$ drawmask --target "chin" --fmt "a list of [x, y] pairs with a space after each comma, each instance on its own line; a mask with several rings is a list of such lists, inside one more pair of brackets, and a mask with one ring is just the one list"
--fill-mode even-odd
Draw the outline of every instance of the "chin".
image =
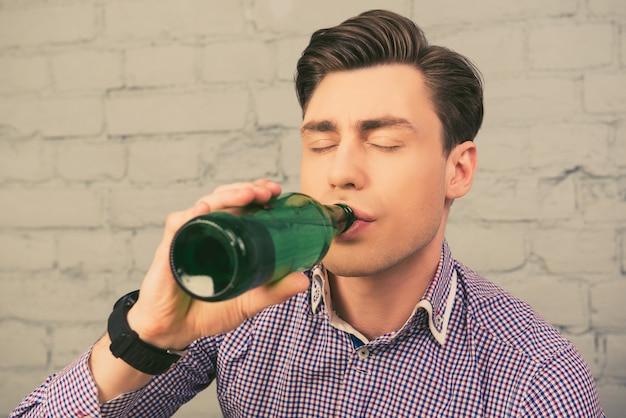
[[348, 256], [339, 258], [337, 257], [331, 257], [323, 261], [324, 265], [328, 271], [335, 275], [345, 277], [365, 277], [375, 275], [385, 271], [390, 267], [389, 265], [377, 262], [376, 258], [368, 257], [364, 258], [360, 257], [355, 257], [353, 254]]

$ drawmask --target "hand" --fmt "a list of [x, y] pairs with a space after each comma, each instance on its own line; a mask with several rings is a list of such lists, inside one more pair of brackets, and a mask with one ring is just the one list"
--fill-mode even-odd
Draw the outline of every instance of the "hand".
[[193, 207], [183, 211], [172, 213], [167, 217], [163, 239], [156, 252], [154, 260], [141, 285], [139, 299], [128, 315], [129, 326], [145, 341], [165, 349], [180, 349], [185, 347], [195, 339], [229, 331], [235, 328], [245, 320], [268, 306], [282, 302], [307, 288], [310, 283], [303, 273], [293, 273], [275, 284], [258, 287], [234, 299], [217, 302], [205, 302], [192, 298], [178, 286], [171, 272], [169, 261], [170, 246], [174, 235], [183, 224], [194, 217], [214, 211], [223, 210], [236, 211], [236, 207], [240, 207], [253, 203], [264, 203], [281, 193], [279, 184], [266, 180], [259, 180], [253, 183], [238, 183], [219, 187], [211, 194], [200, 198]]

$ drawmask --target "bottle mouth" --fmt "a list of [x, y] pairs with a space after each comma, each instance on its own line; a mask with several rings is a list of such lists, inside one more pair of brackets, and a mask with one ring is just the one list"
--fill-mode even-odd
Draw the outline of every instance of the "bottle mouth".
[[338, 222], [341, 223], [343, 222], [344, 224], [343, 228], [339, 231], [340, 234], [346, 232], [355, 221], [355, 215], [352, 208], [345, 204], [341, 203], [337, 203], [336, 206], [343, 208], [344, 216], [338, 219]]
[[195, 298], [207, 301], [219, 300], [221, 295], [230, 291], [233, 286], [233, 281], [238, 271], [236, 248], [232, 238], [215, 223], [204, 219], [196, 219], [181, 228], [175, 236], [172, 245], [170, 256], [171, 270], [180, 287]]

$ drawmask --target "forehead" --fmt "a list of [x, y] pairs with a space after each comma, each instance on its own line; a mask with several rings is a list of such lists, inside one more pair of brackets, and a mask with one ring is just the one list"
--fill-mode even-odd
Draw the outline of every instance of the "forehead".
[[410, 120], [420, 117], [434, 116], [434, 108], [422, 73], [415, 67], [404, 64], [388, 64], [354, 70], [333, 72], [325, 76], [315, 90], [306, 108], [303, 125], [312, 120], [331, 120], [339, 123], [376, 118], [389, 115]]

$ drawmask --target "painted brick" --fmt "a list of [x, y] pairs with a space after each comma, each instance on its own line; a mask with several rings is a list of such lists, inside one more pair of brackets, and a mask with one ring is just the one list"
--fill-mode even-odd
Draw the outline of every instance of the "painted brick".
[[203, 68], [202, 72], [203, 80], [208, 82], [227, 81], [268, 80], [272, 79], [274, 71], [274, 49], [271, 44], [261, 41], [245, 41], [225, 42], [210, 44], [205, 47], [203, 53]]
[[128, 147], [129, 153], [129, 159], [128, 176], [131, 181], [142, 183], [167, 183], [198, 178], [200, 170], [199, 165], [199, 144], [191, 140], [159, 140], [148, 139], [131, 142]]
[[0, 270], [15, 270], [26, 271], [50, 269], [54, 267], [56, 262], [56, 245], [54, 237], [48, 232], [44, 231], [34, 231], [26, 233], [11, 233], [5, 232], [0, 235], [0, 263]]
[[620, 238], [621, 246], [621, 270], [622, 274], [626, 274], [626, 230], [622, 230], [621, 233], [621, 240]]
[[592, 177], [581, 179], [579, 190], [579, 198], [581, 210], [585, 220], [593, 222], [597, 224], [602, 223], [613, 225], [618, 222], [626, 222], [626, 175], [621, 176], [598, 178]]
[[607, 417], [618, 417], [622, 416], [626, 405], [626, 400], [624, 397], [625, 392], [624, 386], [618, 383], [600, 383], [598, 386], [598, 394], [599, 400]]
[[[305, 2], [273, 0], [265, 2], [254, 2], [253, 14], [256, 27], [262, 31], [274, 31], [310, 35], [314, 30], [325, 27], [334, 26], [344, 20], [369, 9], [380, 8], [381, 2], [374, 0], [346, 0], [339, 2], [331, 0], [319, 0], [315, 2]], [[405, 0], [386, 0], [383, 8], [405, 14], [409, 12], [409, 6]], [[328, 13], [319, 13], [320, 10], [332, 10], [332, 16]]]
[[588, 0], [588, 6], [592, 14], [596, 15], [609, 17], [622, 16], [626, 16], [626, 5], [623, 1], [615, 0]]
[[41, 103], [37, 98], [29, 97], [0, 97], [0, 126], [4, 126], [9, 128], [21, 135], [31, 135], [37, 131], [40, 125]]
[[127, 274], [113, 274], [108, 277], [107, 286], [108, 294], [112, 296], [111, 303], [123, 295], [135, 290], [139, 289], [147, 270], [146, 268], [139, 270], [133, 270]]
[[45, 44], [49, 44], [83, 42], [92, 39], [96, 33], [96, 8], [94, 4], [70, 4], [66, 5], [20, 8], [8, 8], [0, 10], [0, 48], [12, 46], [31, 46]]
[[81, 50], [63, 53], [52, 57], [51, 62], [56, 88], [60, 90], [77, 90], [90, 89], [101, 90], [120, 87], [123, 85], [122, 76], [122, 66], [121, 53], [116, 51], [104, 50]]
[[221, 149], [226, 146], [231, 142], [239, 140], [242, 134], [239, 132], [234, 133], [208, 133], [203, 135], [200, 141], [200, 148], [201, 164], [210, 176], [217, 174], [212, 169], [212, 165], [216, 164], [222, 154]]
[[533, 232], [531, 245], [534, 254], [542, 259], [550, 272], [557, 273], [579, 274], [594, 273], [611, 273], [617, 270], [615, 243], [615, 234], [613, 230], [608, 228], [603, 229], [598, 227], [591, 229], [562, 229], [545, 228]]
[[60, 177], [68, 180], [81, 181], [100, 181], [108, 179], [120, 179], [125, 175], [126, 169], [126, 149], [124, 144], [111, 141], [104, 142], [72, 140], [73, 141], [62, 141], [58, 148], [56, 160], [56, 166]]
[[488, 83], [491, 77], [500, 77], [504, 75], [522, 74], [526, 67], [526, 33], [523, 25], [507, 23], [479, 28], [474, 27], [463, 30], [455, 31], [450, 34], [440, 35], [429, 39], [431, 43], [445, 46], [467, 57], [478, 67]]
[[608, 155], [607, 150], [611, 135], [611, 127], [602, 124], [594, 125], [589, 124], [585, 125], [570, 123], [553, 125], [537, 125], [530, 128], [529, 143], [530, 167], [543, 170], [541, 174], [558, 175], [578, 167], [583, 168], [587, 171], [597, 173], [607, 172]]
[[[92, 274], [80, 276], [74, 272], [70, 274], [62, 274], [55, 270], [30, 274], [21, 276], [16, 275], [13, 279], [3, 281], [3, 290], [0, 294], [0, 316], [22, 319], [31, 323], [50, 324], [58, 322], [75, 322], [79, 316], [80, 321], [104, 322], [107, 318], [115, 298], [107, 293], [107, 283], [108, 277], [98, 274]], [[24, 295], [28, 295], [29, 300], [37, 301], [37, 309], [33, 309], [33, 303], [25, 303]]]
[[257, 135], [253, 138], [248, 138], [244, 137], [238, 140], [230, 142], [220, 149], [220, 153], [214, 164], [215, 175], [214, 180], [225, 182], [232, 181], [244, 181], [255, 180], [259, 178], [276, 178], [278, 174], [279, 145], [274, 141], [269, 141], [261, 135]]
[[626, 30], [623, 29], [626, 25], [622, 25], [620, 32], [621, 35], [619, 44], [621, 45], [620, 58], [621, 56], [621, 64], [622, 68], [626, 67]]
[[576, 117], [581, 111], [581, 101], [578, 84], [575, 80], [554, 77], [556, 78], [548, 78], [492, 80], [489, 86], [485, 91], [485, 99], [489, 106], [485, 117], [492, 125], [511, 124], [528, 124], [543, 123], [547, 121], [558, 121]]
[[[482, 272], [510, 270], [520, 268], [526, 259], [526, 234], [524, 225], [469, 225], [463, 222], [454, 222], [456, 211], [455, 204], [452, 209], [451, 220], [446, 230], [446, 235], [454, 255], [458, 259], [463, 263], [478, 271]], [[477, 247], [476, 242], [480, 242], [482, 244]]]
[[47, 59], [41, 56], [30, 56], [26, 57], [0, 57], [0, 94], [37, 91], [45, 88], [50, 85], [50, 77], [47, 65]]
[[280, 138], [280, 166], [284, 174], [289, 177], [299, 176], [300, 170], [300, 163], [302, 151], [302, 144], [300, 134], [298, 130], [293, 129], [281, 133]]
[[[531, 274], [507, 285], [506, 289], [529, 304], [535, 309], [550, 323], [558, 327], [578, 332], [590, 330], [589, 293], [588, 285], [581, 281], [573, 278], [561, 278], [544, 275]], [[547, 299], [545, 295], [553, 295]]]
[[4, 394], [0, 398], [0, 413], [4, 413], [4, 416], [8, 416], [11, 411], [16, 407], [25, 396], [33, 390], [33, 383], [38, 386], [50, 373], [49, 369], [44, 367], [38, 367], [33, 369], [23, 368], [16, 368], [4, 369], [2, 372], [2, 379], [0, 379], [0, 393]]
[[137, 231], [132, 238], [130, 243], [132, 256], [135, 268], [141, 271], [147, 271], [151, 265], [157, 248], [161, 241], [164, 233], [163, 228], [157, 227], [152, 228], [143, 228]]
[[243, 12], [239, 3], [227, 0], [145, 0], [132, 2], [124, 1], [108, 2], [105, 6], [105, 36], [114, 39], [172, 38], [196, 36], [221, 35], [233, 35], [241, 33], [245, 28]]
[[3, 209], [0, 213], [0, 227], [19, 227], [34, 228], [57, 227], [90, 227], [99, 226], [102, 221], [102, 199], [97, 190], [89, 189], [6, 189], [0, 190], [0, 200], [3, 204]]
[[621, 335], [609, 334], [607, 337], [607, 362], [605, 372], [606, 377], [619, 378], [626, 375], [626, 356], [624, 356], [624, 347], [626, 347], [626, 335]]
[[110, 135], [127, 135], [153, 133], [196, 132], [200, 131], [240, 129], [244, 124], [248, 101], [248, 96], [245, 91], [233, 89], [210, 91], [196, 91], [188, 93], [127, 93], [113, 95], [107, 99], [106, 104], [108, 131]]
[[575, 14], [578, 9], [578, 2], [574, 0], [530, 0], [521, 2], [514, 0], [499, 1], [496, 7], [488, 1], [472, 2], [460, 2], [453, 0], [445, 0], [436, 2], [429, 2], [423, 5], [416, 1], [413, 10], [413, 19], [424, 26], [431, 26], [487, 22], [502, 20], [521, 20], [536, 17], [555, 17]]
[[591, 290], [592, 312], [592, 319], [594, 327], [602, 331], [608, 331], [613, 332], [618, 331], [624, 333], [626, 330], [626, 311], [623, 305], [622, 292], [626, 291], [626, 283], [622, 280], [615, 280], [595, 285]]
[[616, 86], [626, 86], [626, 73], [622, 72], [613, 74], [605, 74], [593, 73], [585, 77], [584, 88], [585, 107], [588, 111], [596, 113], [622, 113], [626, 112], [626, 89], [622, 88], [616, 88]]
[[78, 324], [64, 324], [53, 327], [51, 340], [52, 344], [51, 367], [58, 370], [64, 367], [84, 352], [86, 347], [90, 346], [98, 340], [104, 333], [106, 326], [105, 320], [94, 323]]
[[605, 66], [612, 62], [612, 48], [598, 48], [598, 45], [614, 45], [614, 27], [610, 24], [582, 24], [572, 21], [562, 23], [551, 22], [545, 26], [532, 28], [529, 32], [529, 37], [530, 62], [531, 68], [544, 70], [573, 69], [591, 68]]
[[0, 181], [11, 180], [41, 181], [54, 176], [53, 158], [54, 152], [53, 146], [49, 143], [38, 140], [20, 140], [18, 141], [0, 141]]
[[130, 233], [121, 232], [113, 232], [106, 230], [91, 230], [87, 231], [70, 231], [58, 234], [58, 269], [86, 272], [111, 271], [115, 272], [126, 271], [130, 268], [132, 263], [129, 250]]
[[255, 91], [255, 108], [258, 125], [262, 127], [276, 126], [289, 127], [299, 127], [302, 119], [300, 110], [292, 83], [278, 83], [266, 88], [260, 88]]
[[0, 321], [0, 333], [3, 337], [3, 344], [0, 344], [0, 369], [8, 366], [19, 367], [41, 367], [47, 365], [47, 357], [50, 344], [47, 331], [44, 326], [25, 323], [20, 321], [10, 320]]
[[112, 191], [111, 195], [109, 220], [112, 226], [120, 227], [163, 226], [167, 215], [171, 212], [185, 209], [194, 204], [203, 193], [199, 190], [179, 187], [172, 189], [154, 187], [149, 189], [118, 188]]
[[626, 154], [626, 123], [621, 123], [617, 129], [616, 138], [610, 153], [611, 159], [615, 167], [626, 167], [626, 159], [622, 157]]
[[553, 179], [528, 176], [519, 174], [517, 178], [501, 175], [497, 176], [481, 172], [476, 178], [472, 190], [467, 195], [454, 204], [459, 208], [454, 210], [474, 219], [497, 221], [557, 220], [563, 220], [568, 219], [576, 214], [576, 183], [571, 176], [563, 179], [559, 178]]
[[195, 81], [196, 75], [196, 51], [194, 47], [182, 45], [168, 45], [145, 48], [134, 48], [126, 51], [125, 67], [126, 81], [129, 86], [153, 86], [186, 85], [191, 84]]
[[294, 38], [281, 39], [276, 41], [276, 56], [277, 78], [282, 81], [293, 82], [297, 62], [308, 43], [310, 36], [303, 37], [299, 36]]
[[478, 151], [478, 166], [480, 171], [519, 172], [528, 166], [529, 156], [529, 144], [530, 140], [528, 128], [504, 127], [499, 127], [485, 126], [481, 130], [475, 140]]
[[40, 128], [43, 135], [47, 137], [56, 137], [89, 136], [96, 135], [102, 132], [104, 119], [102, 102], [100, 98], [84, 97], [64, 97], [62, 98], [52, 98], [42, 100], [40, 111]]

